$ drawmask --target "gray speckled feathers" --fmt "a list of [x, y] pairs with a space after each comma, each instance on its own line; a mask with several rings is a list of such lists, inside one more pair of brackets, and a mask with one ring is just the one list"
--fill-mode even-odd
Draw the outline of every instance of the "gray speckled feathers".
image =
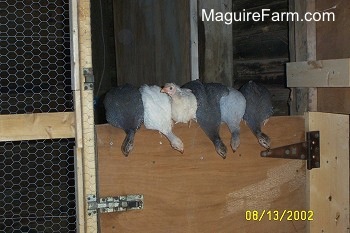
[[221, 120], [226, 123], [231, 133], [231, 148], [235, 152], [240, 144], [240, 123], [242, 119], [245, 112], [246, 106], [246, 101], [244, 96], [237, 90], [228, 86], [229, 94], [230, 95], [224, 96], [220, 99]]
[[129, 84], [125, 84], [125, 85], [111, 89], [106, 95], [104, 100], [104, 104], [106, 111], [106, 118], [107, 122], [115, 127], [122, 128], [127, 134], [123, 142], [122, 147], [122, 153], [126, 156], [130, 153], [133, 148], [134, 142], [134, 137], [136, 132], [139, 128], [143, 122], [144, 110], [140, 91], [135, 87]]
[[261, 145], [266, 148], [270, 148], [270, 140], [268, 136], [261, 131], [261, 127], [270, 117], [273, 113], [273, 109], [270, 92], [263, 86], [252, 81], [245, 84], [240, 88], [240, 92], [242, 93], [246, 100], [246, 110], [243, 118], [251, 130], [258, 139]]
[[222, 96], [228, 95], [229, 92], [226, 86], [218, 83], [203, 83], [199, 80], [195, 80], [187, 83], [181, 87], [191, 89], [193, 93], [196, 97], [198, 107], [196, 113], [197, 121], [202, 129], [213, 143], [217, 152], [222, 158], [226, 158], [227, 149], [220, 137], [219, 133], [221, 121], [220, 104], [220, 100]]

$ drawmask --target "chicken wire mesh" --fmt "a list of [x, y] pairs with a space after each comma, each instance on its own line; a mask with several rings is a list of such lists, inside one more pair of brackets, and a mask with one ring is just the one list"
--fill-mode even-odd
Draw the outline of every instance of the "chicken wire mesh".
[[0, 114], [14, 114], [48, 112], [61, 112], [73, 110], [73, 100], [71, 89], [70, 44], [69, 21], [69, 0], [0, 0], [0, 98]]
[[[0, 0], [0, 114], [14, 114], [73, 111], [73, 98], [71, 88], [70, 35], [69, 22], [69, 0]], [[74, 139], [56, 139], [54, 140], [37, 140], [9, 142], [0, 142], [0, 232], [76, 232], [76, 215], [74, 165]]]
[[44, 140], [9, 142], [0, 142], [0, 232], [75, 232], [76, 226], [75, 191], [74, 166], [74, 139], [57, 139], [53, 140]]

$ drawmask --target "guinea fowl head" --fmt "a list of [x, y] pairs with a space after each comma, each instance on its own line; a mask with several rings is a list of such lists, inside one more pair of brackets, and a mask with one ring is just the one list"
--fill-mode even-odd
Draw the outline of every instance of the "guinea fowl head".
[[166, 83], [162, 89], [161, 88], [161, 92], [168, 94], [169, 96], [173, 96], [176, 92], [177, 88], [175, 84], [173, 83]]

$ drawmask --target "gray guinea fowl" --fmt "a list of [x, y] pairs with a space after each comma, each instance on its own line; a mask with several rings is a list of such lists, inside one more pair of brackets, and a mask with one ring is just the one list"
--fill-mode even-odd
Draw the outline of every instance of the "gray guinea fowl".
[[224, 96], [220, 99], [220, 103], [221, 117], [222, 122], [226, 123], [231, 133], [231, 140], [230, 145], [234, 153], [240, 145], [240, 123], [244, 115], [246, 107], [246, 101], [244, 96], [237, 90], [228, 86], [229, 94], [230, 95]]
[[221, 84], [217, 83], [203, 83], [199, 80], [195, 80], [187, 83], [181, 87], [191, 89], [197, 100], [198, 107], [196, 113], [197, 122], [209, 138], [213, 143], [215, 147], [216, 152], [224, 159], [226, 158], [227, 149], [221, 139], [219, 135], [221, 120], [220, 103], [219, 103], [222, 96], [228, 95], [228, 91], [227, 87]]
[[263, 86], [252, 81], [245, 84], [240, 88], [240, 92], [242, 93], [246, 100], [246, 110], [243, 118], [246, 122], [248, 126], [257, 138], [260, 145], [268, 149], [270, 148], [270, 138], [265, 134], [261, 130], [261, 126], [267, 122], [267, 121], [273, 113], [273, 109], [270, 92]]
[[136, 132], [140, 127], [143, 121], [144, 115], [144, 109], [141, 94], [139, 89], [129, 84], [125, 84], [125, 85], [111, 89], [106, 95], [104, 100], [104, 104], [106, 111], [106, 119], [108, 123], [115, 127], [121, 128], [125, 131], [126, 135], [121, 147], [122, 153], [127, 157], [132, 150], [134, 145], [134, 137]]

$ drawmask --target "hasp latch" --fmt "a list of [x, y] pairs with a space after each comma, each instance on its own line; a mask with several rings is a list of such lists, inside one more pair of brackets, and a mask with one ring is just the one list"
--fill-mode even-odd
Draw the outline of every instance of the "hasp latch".
[[91, 68], [83, 68], [83, 74], [85, 78], [84, 86], [84, 90], [93, 90], [94, 84], [94, 78], [93, 69]]
[[271, 149], [261, 152], [261, 157], [276, 158], [292, 159], [307, 160], [307, 169], [310, 170], [314, 168], [320, 168], [320, 142], [319, 144], [320, 132], [318, 131], [312, 131], [306, 133], [306, 141], [281, 147]]
[[143, 195], [135, 194], [137, 195], [126, 195], [122, 196], [110, 197], [99, 198], [97, 199], [95, 195], [88, 195], [87, 199], [88, 207], [88, 213], [89, 215], [96, 214], [98, 210], [101, 213], [113, 212], [117, 212], [131, 210], [139, 210], [143, 209]]

